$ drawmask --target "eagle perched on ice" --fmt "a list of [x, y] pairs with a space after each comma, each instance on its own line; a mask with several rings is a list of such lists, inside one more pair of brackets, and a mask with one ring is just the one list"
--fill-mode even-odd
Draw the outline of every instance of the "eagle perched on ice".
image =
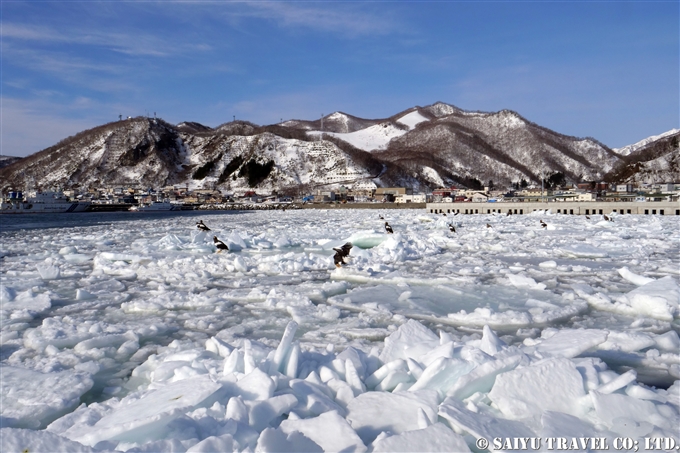
[[351, 242], [349, 242], [338, 248], [332, 248], [336, 252], [334, 256], [334, 262], [336, 267], [340, 268], [343, 264], [347, 264], [344, 259], [345, 257], [349, 256], [350, 251], [353, 246]]
[[213, 236], [213, 241], [215, 245], [218, 250], [218, 254], [219, 253], [223, 250], [229, 250], [228, 246], [223, 242], [218, 239], [217, 236]]

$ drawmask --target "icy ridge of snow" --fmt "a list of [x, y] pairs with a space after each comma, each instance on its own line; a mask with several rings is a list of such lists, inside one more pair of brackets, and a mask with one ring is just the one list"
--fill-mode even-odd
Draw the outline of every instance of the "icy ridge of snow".
[[653, 142], [668, 136], [679, 133], [680, 129], [672, 129], [670, 130], [658, 135], [648, 137], [637, 142], [636, 143], [619, 148], [614, 148], [611, 150], [622, 156], [626, 156], [647, 145]]

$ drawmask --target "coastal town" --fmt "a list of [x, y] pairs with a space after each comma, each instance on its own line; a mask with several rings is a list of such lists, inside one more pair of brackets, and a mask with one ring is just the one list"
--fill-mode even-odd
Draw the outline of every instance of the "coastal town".
[[82, 194], [72, 190], [63, 193], [71, 198], [88, 199], [97, 204], [118, 204], [143, 205], [165, 200], [173, 203], [194, 207], [228, 203], [288, 203], [292, 202], [323, 203], [430, 203], [470, 202], [475, 203], [544, 201], [549, 202], [572, 201], [586, 202], [595, 201], [677, 201], [680, 194], [680, 183], [652, 183], [636, 186], [632, 184], [611, 184], [603, 182], [588, 182], [546, 189], [538, 185], [528, 185], [524, 188], [512, 188], [496, 189], [487, 185], [479, 190], [453, 187], [438, 188], [429, 193], [417, 192], [405, 187], [378, 187], [373, 183], [362, 183], [350, 186], [344, 186], [331, 190], [319, 190], [296, 194], [288, 193], [264, 193], [253, 190], [237, 192], [226, 192], [218, 190], [200, 189], [192, 190], [185, 186], [168, 186], [161, 189], [147, 189], [120, 187], [91, 189]]
[[[604, 182], [585, 182], [576, 184], [544, 185], [517, 183], [510, 187], [495, 188], [491, 180], [488, 185], [478, 190], [454, 187], [438, 188], [427, 193], [415, 191], [406, 187], [378, 187], [374, 182], [362, 182], [349, 186], [343, 186], [330, 190], [304, 190], [263, 193], [255, 190], [226, 192], [221, 190], [195, 189], [181, 185], [168, 186], [159, 189], [134, 187], [101, 187], [80, 191], [76, 189], [43, 191], [31, 190], [6, 192], [3, 196], [2, 212], [70, 212], [93, 211], [138, 211], [268, 209], [328, 207], [340, 205], [344, 207], [398, 207], [426, 208], [433, 212], [446, 212], [440, 208], [445, 205], [467, 203], [516, 203], [661, 202], [677, 203], [680, 192], [680, 183], [612, 184]], [[452, 209], [447, 212], [465, 213], [490, 213], [509, 211], [500, 209]], [[44, 209], [46, 205], [64, 205], [64, 210]]]

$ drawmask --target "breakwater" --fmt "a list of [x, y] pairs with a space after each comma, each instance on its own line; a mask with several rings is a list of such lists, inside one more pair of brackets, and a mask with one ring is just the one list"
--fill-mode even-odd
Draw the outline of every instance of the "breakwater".
[[680, 215], [680, 201], [662, 201], [660, 202], [507, 202], [485, 203], [456, 202], [452, 203], [426, 203], [426, 212], [435, 213], [480, 214], [529, 214], [535, 211], [544, 211], [548, 210], [556, 214], [579, 215], [591, 215], [615, 213], [619, 214], [650, 215]]

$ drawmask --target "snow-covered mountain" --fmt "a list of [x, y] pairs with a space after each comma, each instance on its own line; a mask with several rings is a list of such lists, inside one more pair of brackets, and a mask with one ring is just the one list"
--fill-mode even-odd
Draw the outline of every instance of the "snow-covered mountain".
[[[356, 147], [365, 151], [383, 150], [387, 148], [392, 139], [400, 137], [412, 130], [417, 124], [431, 120], [415, 110], [411, 112], [356, 130], [349, 128], [342, 128], [351, 132], [330, 132], [313, 130], [308, 132], [312, 136], [317, 137], [324, 134], [336, 137]], [[345, 120], [341, 120], [339, 113], [332, 114], [339, 124], [346, 124], [350, 123], [350, 117]]]
[[[172, 184], [182, 184], [194, 189], [216, 187], [232, 190], [256, 188], [267, 191], [272, 190], [295, 192], [308, 185], [316, 187], [343, 184], [349, 185], [378, 175], [383, 169], [382, 165], [360, 150], [352, 149], [345, 151], [330, 141], [312, 140], [303, 133], [304, 140], [283, 137], [246, 123], [223, 125], [213, 130], [188, 123], [175, 126], [160, 120], [141, 117], [108, 124], [83, 132], [56, 145], [26, 158], [22, 164], [8, 167], [2, 173], [3, 187], [23, 187], [27, 183], [37, 187], [67, 186], [72, 187], [131, 186], [160, 187]], [[236, 128], [242, 133], [232, 133]]]
[[680, 129], [674, 129], [667, 132], [619, 149], [614, 151], [624, 155], [622, 160], [605, 176], [609, 180], [628, 183], [680, 182]]
[[614, 148], [613, 151], [622, 156], [627, 156], [636, 151], [654, 142], [669, 136], [676, 135], [680, 133], [680, 129], [672, 129], [668, 131], [661, 134], [649, 137], [639, 141], [634, 144], [628, 145], [621, 148]]
[[357, 131], [374, 125], [379, 123], [384, 120], [373, 120], [360, 118], [341, 112], [336, 112], [323, 117], [323, 126], [321, 123], [321, 119], [313, 121], [301, 120], [291, 120], [280, 123], [283, 126], [295, 129], [300, 129], [314, 131], [319, 131], [339, 133], [348, 133]]
[[542, 174], [561, 172], [571, 181], [601, 179], [621, 158], [606, 146], [593, 139], [566, 136], [542, 127], [528, 121], [515, 112], [507, 110], [494, 113], [483, 113], [455, 110], [448, 114], [441, 114], [436, 118], [418, 123], [414, 129], [392, 140], [386, 150], [378, 153], [376, 157], [418, 170], [422, 165], [434, 168], [440, 176], [451, 181], [475, 179], [485, 182], [490, 180], [503, 183], [525, 179], [529, 181], [538, 181]]
[[311, 189], [353, 184], [370, 180], [384, 186], [399, 185], [424, 190], [448, 184], [476, 186], [492, 180], [497, 186], [524, 180], [537, 182], [541, 176], [561, 171], [571, 181], [620, 177], [616, 170], [628, 162], [645, 162], [659, 174], [678, 180], [675, 161], [643, 150], [655, 148], [654, 143], [667, 142], [678, 133], [673, 131], [618, 150], [613, 150], [593, 139], [566, 136], [537, 125], [510, 110], [491, 113], [465, 111], [448, 104], [439, 102], [425, 107], [414, 107], [384, 119], [363, 119], [338, 111], [315, 121], [291, 120], [265, 127], [239, 120], [212, 128], [192, 121], [173, 125], [159, 119], [140, 117], [106, 124], [80, 133], [0, 170], [2, 187], [73, 187], [126, 186], [156, 187], [179, 184], [195, 188], [218, 188], [237, 191], [250, 189], [298, 192]]

